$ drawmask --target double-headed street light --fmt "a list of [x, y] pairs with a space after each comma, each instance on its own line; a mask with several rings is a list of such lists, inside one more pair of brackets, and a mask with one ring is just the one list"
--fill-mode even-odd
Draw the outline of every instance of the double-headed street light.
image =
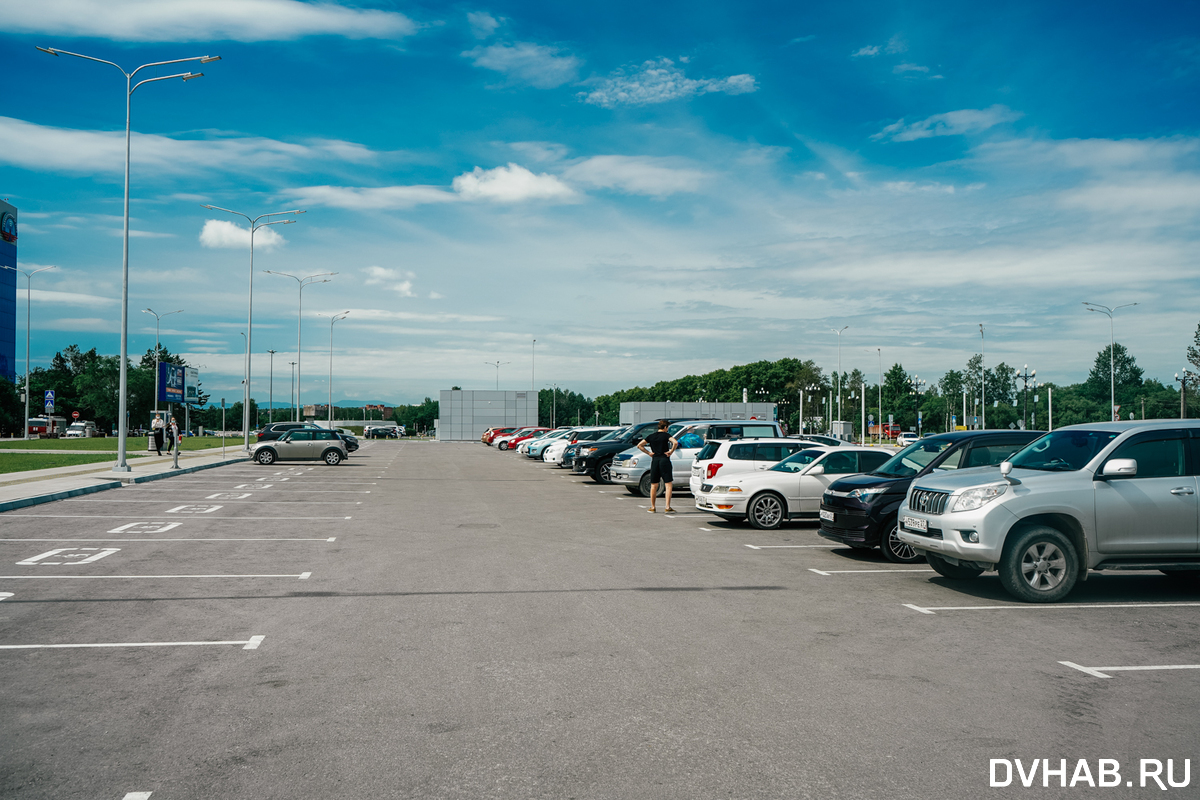
[[40, 272], [56, 268], [52, 265], [29, 271], [6, 265], [0, 265], [1, 268], [24, 274], [27, 279], [27, 316], [26, 347], [26, 362], [24, 400], [24, 439], [29, 440], [29, 427], [30, 369], [30, 354], [31, 284], [32, 276]]
[[244, 449], [248, 452], [250, 448], [249, 440], [250, 424], [249, 410], [251, 379], [252, 328], [253, 262], [254, 256], [254, 235], [259, 229], [274, 225], [294, 223], [295, 219], [276, 220], [270, 219], [274, 216], [303, 214], [304, 210], [292, 210], [263, 214], [253, 218], [241, 212], [203, 203], [202, 207], [209, 210], [218, 210], [248, 219], [250, 228], [250, 255], [248, 289], [247, 345], [244, 372], [244, 411], [243, 415], [244, 437]]
[[496, 389], [498, 392], [499, 386], [499, 370], [500, 366], [506, 365], [512, 362], [498, 362], [485, 362], [484, 361], [485, 365], [494, 366], [496, 369]]
[[[1016, 374], [1014, 378], [1023, 380], [1023, 408], [1022, 429], [1028, 428], [1028, 390], [1030, 381], [1036, 377], [1036, 369], [1031, 372], [1027, 364], [1023, 368], [1022, 372]], [[1033, 384], [1036, 391], [1037, 383], [1034, 379]]]
[[186, 81], [203, 76], [203, 73], [184, 73], [148, 78], [134, 84], [131, 79], [143, 69], [195, 61], [205, 64], [220, 60], [219, 56], [200, 56], [145, 64], [128, 73], [116, 63], [102, 59], [52, 48], [36, 47], [41, 51], [55, 56], [68, 55], [113, 66], [126, 77], [126, 146], [124, 180], [124, 213], [120, 360], [119, 368], [118, 459], [112, 471], [121, 472], [131, 472], [126, 457], [126, 442], [128, 427], [127, 397], [128, 332], [129, 231], [130, 179], [131, 99], [133, 92], [144, 84], [177, 78]]
[[332, 377], [333, 355], [333, 327], [336, 322], [347, 317], [351, 311], [347, 311], [334, 315], [317, 314], [320, 316], [330, 316], [330, 350], [329, 367], [328, 396], [328, 417], [331, 431], [333, 428], [333, 423], [334, 419], [332, 401]]
[[1083, 305], [1090, 311], [1104, 314], [1110, 319], [1110, 421], [1116, 421], [1117, 415], [1115, 400], [1115, 361], [1114, 357], [1115, 341], [1113, 318], [1116, 311], [1122, 308], [1135, 306], [1139, 303], [1130, 303], [1111, 308], [1102, 305], [1084, 301]]
[[850, 326], [845, 326], [840, 329], [830, 329], [838, 335], [838, 380], [837, 401], [838, 407], [837, 412], [839, 424], [841, 422], [842, 406], [842, 390], [841, 379], [842, 375], [841, 364], [841, 333]]
[[160, 324], [161, 318], [167, 316], [178, 313], [182, 313], [182, 310], [177, 310], [160, 314], [156, 313], [151, 308], [147, 308], [142, 311], [155, 316], [156, 320], [155, 368], [155, 401], [154, 410], [157, 415], [159, 410], [158, 405], [159, 401], [160, 343]]
[[926, 384], [925, 379], [921, 379], [916, 374], [907, 379], [909, 386], [914, 398], [914, 412], [917, 417], [918, 427], [918, 435], [920, 436], [922, 432], [922, 422], [919, 407], [919, 401], [922, 389]]
[[[297, 376], [299, 376], [301, 363], [302, 294], [305, 287], [316, 283], [329, 283], [328, 277], [339, 273], [335, 272], [320, 273], [302, 277], [290, 274], [268, 270], [264, 270], [265, 273], [291, 278], [298, 282], [298, 312], [297, 335], [297, 357], [296, 366]], [[296, 405], [293, 409], [295, 421], [299, 421], [299, 398], [297, 390]]]

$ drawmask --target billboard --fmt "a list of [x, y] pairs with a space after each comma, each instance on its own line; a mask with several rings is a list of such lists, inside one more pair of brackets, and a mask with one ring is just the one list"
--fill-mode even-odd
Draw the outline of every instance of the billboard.
[[184, 367], [162, 361], [159, 365], [159, 400], [171, 403], [184, 403], [184, 386], [185, 382]]
[[191, 404], [195, 404], [199, 403], [199, 376], [197, 368], [189, 367], [185, 367], [184, 396], [184, 402]]

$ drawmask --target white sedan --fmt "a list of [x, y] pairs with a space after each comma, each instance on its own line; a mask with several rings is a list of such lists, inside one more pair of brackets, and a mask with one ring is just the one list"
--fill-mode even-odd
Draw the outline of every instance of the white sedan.
[[798, 452], [767, 470], [741, 473], [704, 484], [696, 497], [696, 507], [730, 520], [747, 519], [754, 528], [773, 529], [790, 519], [814, 519], [818, 517], [822, 495], [832, 482], [847, 475], [871, 471], [877, 468], [895, 453], [892, 448], [847, 447], [814, 447]]

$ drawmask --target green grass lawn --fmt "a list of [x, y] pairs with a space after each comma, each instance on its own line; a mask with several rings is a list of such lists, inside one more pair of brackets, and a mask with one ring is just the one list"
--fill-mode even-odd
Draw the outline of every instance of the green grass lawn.
[[32, 453], [0, 453], [0, 473], [9, 473], [95, 463], [116, 462], [114, 454], [107, 453], [89, 454], [76, 454], [72, 453], [56, 454]]
[[[115, 453], [117, 449], [118, 440], [115, 436], [106, 438], [36, 439], [28, 441], [0, 439], [0, 449], [67, 450], [80, 450]], [[187, 437], [183, 439], [182, 451], [191, 451], [221, 446], [221, 438], [206, 436], [204, 437]], [[146, 453], [148, 441], [147, 437], [129, 437], [127, 441], [127, 453]], [[227, 447], [241, 444], [243, 438], [239, 437], [231, 437], [226, 440]]]

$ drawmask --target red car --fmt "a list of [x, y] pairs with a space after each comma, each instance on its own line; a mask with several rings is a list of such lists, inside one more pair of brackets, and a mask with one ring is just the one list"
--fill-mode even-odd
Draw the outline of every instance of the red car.
[[544, 428], [534, 428], [525, 430], [518, 436], [510, 438], [500, 444], [499, 449], [504, 450], [509, 449], [514, 450], [523, 442], [549, 431], [551, 429], [542, 427]]
[[521, 426], [513, 426], [511, 427], [499, 427], [491, 428], [482, 435], [481, 440], [490, 447], [494, 439], [500, 436], [508, 435], [515, 431], [519, 430]]

